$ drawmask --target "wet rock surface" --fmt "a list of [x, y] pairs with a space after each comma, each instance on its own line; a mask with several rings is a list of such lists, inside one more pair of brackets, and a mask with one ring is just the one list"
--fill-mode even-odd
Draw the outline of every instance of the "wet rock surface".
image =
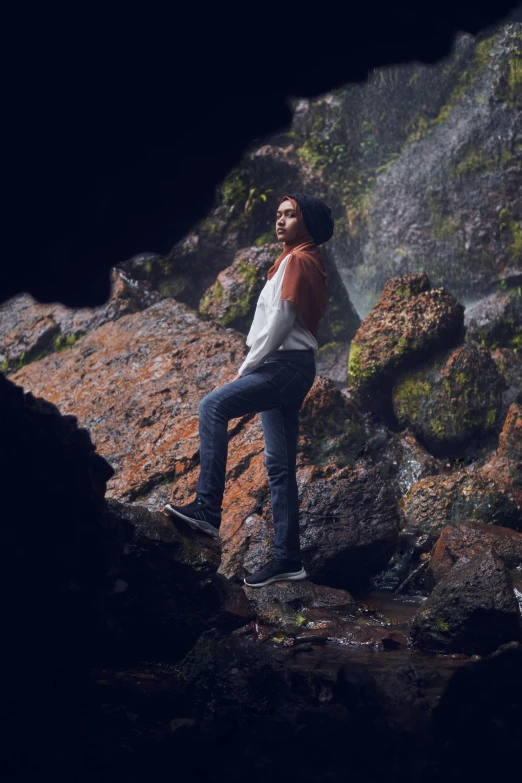
[[445, 576], [438, 581], [427, 600], [414, 618], [410, 636], [412, 644], [434, 652], [476, 653], [483, 654], [491, 653], [501, 645], [511, 642], [522, 642], [522, 618], [512, 581], [503, 563], [491, 547], [476, 552], [469, 557], [461, 556]]
[[487, 349], [475, 342], [470, 341], [439, 356], [400, 376], [393, 388], [392, 395], [394, 412], [401, 427], [408, 426], [431, 453], [441, 456], [459, 456], [473, 439], [483, 440], [495, 430], [499, 422], [502, 400], [502, 392], [505, 386], [504, 379]]
[[[345, 242], [352, 252], [338, 255], [341, 272], [347, 267], [355, 267], [344, 275], [353, 297], [369, 299], [368, 292], [374, 290], [374, 302], [388, 276], [424, 269], [435, 285], [444, 285], [465, 303], [480, 294], [489, 294], [497, 282], [520, 281], [520, 256], [515, 247], [519, 235], [520, 205], [519, 189], [522, 151], [506, 140], [517, 136], [520, 112], [519, 87], [512, 88], [513, 83], [509, 75], [519, 62], [520, 25], [504, 25], [493, 34], [480, 39], [462, 35], [450, 61], [416, 71], [415, 86], [411, 85], [411, 71], [401, 68], [393, 88], [377, 79], [371, 89], [380, 91], [380, 110], [386, 111], [384, 123], [374, 121], [378, 129], [372, 139], [371, 126], [365, 126], [364, 153], [355, 153], [375, 176], [363, 191], [366, 198], [358, 202], [353, 210], [357, 234], [354, 242], [349, 226]], [[403, 106], [410, 107], [410, 96], [418, 89], [423, 96], [404, 125], [399, 123], [405, 139], [398, 147], [392, 106], [387, 105], [396, 90], [403, 95]], [[351, 100], [355, 90], [341, 95], [341, 101]], [[502, 151], [497, 147], [503, 138], [506, 145]], [[387, 146], [393, 137], [396, 146]], [[355, 135], [353, 144], [362, 140]]]
[[454, 525], [470, 520], [522, 530], [522, 504], [520, 474], [521, 465], [520, 444], [521, 406], [514, 402], [510, 407], [500, 435], [496, 452], [478, 468], [474, 464], [467, 469], [457, 471], [449, 475], [440, 475], [425, 477], [413, 484], [402, 500], [401, 509], [403, 516], [402, 529], [411, 533], [438, 535], [446, 524]]
[[490, 476], [500, 485], [509, 497], [514, 499], [518, 504], [522, 503], [522, 403], [512, 403], [509, 407], [499, 439], [498, 447], [495, 454], [484, 464], [482, 471], [485, 475]]
[[520, 348], [522, 316], [522, 293], [519, 285], [504, 291], [497, 291], [480, 300], [474, 305], [466, 309], [465, 316], [466, 340], [475, 340], [485, 345], [492, 350], [500, 346], [511, 348]]
[[[199, 441], [197, 410], [199, 399], [216, 385], [221, 385], [232, 379], [245, 354], [244, 339], [218, 325], [201, 332], [201, 319], [186, 306], [171, 299], [164, 299], [140, 313], [123, 317], [88, 332], [79, 344], [68, 351], [50, 355], [10, 376], [14, 381], [55, 402], [63, 414], [73, 410], [89, 430], [98, 449], [114, 468], [115, 474], [108, 488], [109, 496], [125, 502], [137, 500], [158, 510], [168, 500], [170, 487], [176, 478], [197, 464]], [[224, 352], [229, 360], [225, 365], [222, 359]]]
[[423, 272], [390, 279], [386, 282], [379, 300], [363, 321], [351, 342], [348, 375], [350, 389], [358, 403], [366, 410], [378, 412], [389, 420], [395, 418], [390, 408], [392, 387], [399, 373], [422, 362], [446, 348], [457, 345], [464, 337], [463, 316], [464, 308], [451, 294], [442, 288], [432, 289], [427, 275]]
[[449, 476], [428, 477], [415, 483], [405, 497], [403, 506], [404, 516], [403, 529], [408, 532], [418, 534], [428, 533], [437, 536], [447, 524], [456, 524], [471, 519], [490, 524], [496, 524], [517, 529], [520, 525], [520, 505], [501, 489], [498, 484], [478, 471], [461, 471]]
[[111, 293], [107, 303], [95, 308], [71, 309], [59, 304], [41, 304], [26, 294], [21, 294], [6, 301], [0, 307], [0, 333], [1, 337], [0, 360], [0, 370], [6, 374], [12, 373], [25, 364], [38, 360], [50, 353], [71, 347], [89, 330], [109, 321], [115, 321], [121, 316], [143, 310], [161, 298], [148, 281], [138, 281], [127, 278], [120, 270], [113, 268], [111, 275]]
[[463, 556], [471, 556], [482, 550], [492, 549], [500, 558], [508, 570], [522, 569], [522, 533], [500, 526], [482, 523], [476, 522], [465, 522], [455, 527], [449, 526], [443, 529], [431, 553], [430, 561], [426, 571], [426, 578], [431, 587], [447, 575], [457, 560]]
[[375, 469], [345, 468], [339, 478], [334, 476], [326, 481], [316, 481], [306, 486], [300, 499], [301, 543], [303, 558], [318, 581], [347, 589], [365, 583], [371, 575], [381, 570], [386, 564], [395, 550], [399, 528], [399, 517], [394, 495]]

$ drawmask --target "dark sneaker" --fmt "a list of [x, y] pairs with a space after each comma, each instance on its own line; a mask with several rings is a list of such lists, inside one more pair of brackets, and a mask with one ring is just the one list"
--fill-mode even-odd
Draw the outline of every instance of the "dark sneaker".
[[273, 559], [263, 567], [260, 571], [247, 575], [244, 579], [244, 583], [251, 587], [260, 587], [277, 581], [306, 579], [307, 574], [302, 566], [300, 561], [294, 562], [286, 560], [280, 561]]
[[201, 531], [215, 538], [218, 537], [221, 520], [221, 514], [216, 514], [203, 507], [198, 498], [194, 502], [185, 506], [178, 506], [168, 503], [163, 507], [163, 511], [176, 518], [187, 522], [193, 528]]

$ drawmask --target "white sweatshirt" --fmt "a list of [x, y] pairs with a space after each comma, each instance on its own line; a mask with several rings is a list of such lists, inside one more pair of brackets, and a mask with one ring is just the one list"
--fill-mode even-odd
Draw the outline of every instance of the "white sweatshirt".
[[253, 321], [246, 339], [246, 344], [250, 350], [238, 372], [241, 377], [252, 372], [262, 364], [267, 355], [276, 350], [303, 350], [312, 348], [315, 354], [318, 349], [318, 342], [312, 334], [305, 326], [297, 311], [294, 302], [281, 299], [284, 273], [291, 253], [289, 253], [282, 261], [273, 277], [267, 281], [259, 296]]

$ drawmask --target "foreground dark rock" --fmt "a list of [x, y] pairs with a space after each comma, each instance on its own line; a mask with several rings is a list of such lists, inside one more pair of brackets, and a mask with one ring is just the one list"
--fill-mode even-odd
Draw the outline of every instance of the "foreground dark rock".
[[[172, 759], [206, 781], [215, 775], [216, 765], [229, 780], [240, 781], [246, 768], [258, 780], [269, 778], [279, 783], [298, 773], [305, 781], [354, 779], [403, 781], [436, 780], [441, 783], [447, 778], [423, 777], [444, 771], [447, 775], [448, 750], [457, 755], [460, 751], [452, 706], [464, 721], [467, 735], [466, 711], [480, 704], [479, 712], [469, 720], [475, 726], [480, 715], [482, 734], [488, 725], [490, 741], [477, 755], [493, 759], [494, 750], [515, 739], [518, 723], [510, 719], [506, 702], [519, 708], [521, 694], [519, 677], [514, 676], [521, 651], [509, 649], [471, 665], [466, 656], [427, 656], [417, 651], [396, 650], [381, 654], [348, 655], [341, 647], [302, 645], [290, 648], [267, 641], [260, 644], [238, 631], [226, 636], [211, 630], [203, 634], [191, 652], [174, 667], [159, 663], [144, 663], [123, 669], [106, 667], [93, 672], [101, 696], [107, 703], [105, 727], [121, 769], [129, 770], [133, 782], [171, 768]], [[505, 730], [490, 731], [498, 714], [508, 721]], [[432, 730], [431, 714], [435, 716], [435, 734]], [[470, 683], [464, 694], [461, 686]], [[514, 693], [505, 690], [510, 683]], [[499, 669], [505, 663], [505, 674]]]
[[522, 645], [507, 645], [506, 648], [480, 660], [471, 662], [454, 673], [442, 695], [433, 713], [433, 731], [428, 752], [428, 761], [421, 779], [435, 783], [456, 783], [463, 780], [488, 781], [495, 779], [510, 779], [519, 765], [522, 718]]
[[[34, 487], [55, 514], [44, 527], [41, 515], [26, 512], [24, 525], [11, 528], [24, 561], [14, 560], [10, 581], [25, 597], [28, 610], [14, 624], [16, 644], [9, 670], [15, 673], [9, 699], [18, 705], [10, 730], [21, 730], [39, 752], [38, 763], [68, 769], [81, 757], [83, 767], [77, 778], [86, 783], [97, 774], [138, 783], [146, 777], [159, 781], [174, 762], [204, 776], [214, 776], [217, 762], [230, 780], [241, 780], [247, 767], [282, 783], [291, 768], [311, 783], [320, 775], [336, 780], [347, 773], [382, 777], [400, 783], [413, 779], [423, 766], [430, 729], [429, 717], [451, 673], [466, 663], [467, 657], [434, 660], [406, 648], [407, 630], [341, 589], [312, 583], [274, 585], [255, 593], [217, 573], [219, 551], [214, 540], [175, 525], [164, 515], [111, 499], [102, 503], [111, 468], [95, 453], [89, 437], [81, 439], [74, 420], [1, 378], [7, 390], [26, 402], [25, 412], [40, 434], [63, 428], [63, 445], [49, 441], [54, 454], [62, 451], [66, 462], [57, 477], [51, 463], [43, 485]], [[348, 466], [305, 485], [332, 509], [351, 498], [369, 497], [368, 522], [356, 536], [349, 523], [344, 535], [365, 553], [364, 530], [374, 536], [381, 554], [394, 525], [393, 493], [377, 472]], [[48, 575], [49, 545], [53, 551], [56, 575], [70, 573], [80, 589], [71, 590], [66, 612], [55, 615], [57, 634], [48, 650], [39, 645], [45, 666], [34, 666], [34, 631], [39, 629], [43, 639], [50, 619], [42, 604], [60, 606], [57, 596], [41, 589]], [[12, 462], [4, 476], [14, 488], [23, 474], [18, 456], [29, 438], [35, 463], [46, 464], [47, 450], [38, 449], [34, 437], [18, 438], [20, 429], [12, 419], [2, 421], [4, 442], [9, 444]], [[68, 684], [76, 682], [75, 696], [81, 718], [50, 681], [58, 665]], [[35, 743], [27, 722], [50, 701], [54, 706]], [[39, 585], [38, 601], [26, 577], [28, 561]], [[76, 548], [63, 547], [62, 536], [69, 529]], [[74, 631], [74, 644], [81, 644], [81, 657], [71, 650], [69, 635]], [[372, 502], [381, 523], [369, 525]], [[72, 489], [72, 496], [63, 495], [63, 476]], [[30, 753], [25, 753], [24, 767], [32, 773]], [[69, 746], [55, 760], [65, 735]], [[56, 526], [58, 509], [63, 509], [63, 525]], [[302, 758], [303, 743], [314, 750]], [[86, 593], [78, 574], [88, 577]], [[85, 675], [92, 664], [92, 680]], [[26, 688], [21, 699], [20, 681]], [[145, 653], [148, 661], [135, 659]]]
[[81, 783], [88, 783], [99, 776], [100, 710], [92, 698], [89, 670], [102, 657], [110, 654], [110, 644], [103, 616], [103, 599], [106, 582], [104, 499], [107, 482], [115, 472], [102, 456], [97, 453], [87, 430], [79, 426], [75, 415], [62, 416], [56, 406], [13, 384], [0, 373], [0, 471], [2, 486], [2, 580], [4, 597], [2, 659], [5, 673], [2, 701], [9, 718], [3, 724], [4, 773], [12, 780], [38, 780], [44, 770], [59, 782], [74, 778]]
[[178, 659], [192, 648], [203, 631], [210, 627], [233, 630], [253, 617], [253, 612], [238, 582], [229, 582], [217, 572], [220, 559], [219, 545], [212, 537], [199, 534], [188, 525], [177, 524], [166, 514], [108, 499], [105, 515], [106, 525], [112, 534], [107, 540], [111, 585], [105, 604], [105, 614], [112, 636], [122, 655], [132, 650], [132, 657]]
[[413, 646], [434, 652], [451, 652], [469, 654], [484, 654], [491, 653], [503, 644], [522, 641], [522, 619], [518, 603], [514, 593], [512, 580], [499, 557], [492, 549], [483, 549], [469, 558], [462, 556], [442, 579], [435, 586], [428, 599], [414, 618], [411, 631], [411, 639]]

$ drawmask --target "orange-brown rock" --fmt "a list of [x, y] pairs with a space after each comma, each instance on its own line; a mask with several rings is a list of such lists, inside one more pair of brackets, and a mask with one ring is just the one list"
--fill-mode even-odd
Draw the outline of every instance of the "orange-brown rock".
[[522, 533], [505, 527], [477, 522], [468, 521], [455, 526], [448, 526], [443, 529], [431, 553], [431, 558], [426, 573], [426, 580], [432, 586], [446, 576], [457, 560], [463, 556], [470, 557], [480, 550], [493, 549], [504, 563], [508, 569], [522, 568]]
[[[499, 439], [499, 444], [495, 455], [486, 462], [482, 468], [482, 473], [494, 479], [497, 484], [501, 486], [508, 496], [514, 499], [518, 504], [522, 505], [522, 404], [512, 403], [509, 408]], [[522, 528], [522, 519], [520, 527]]]
[[414, 535], [427, 534], [438, 536], [445, 526], [454, 525], [473, 520], [522, 530], [522, 505], [509, 493], [505, 492], [499, 484], [486, 474], [472, 468], [445, 475], [430, 476], [419, 480], [413, 484], [402, 500], [403, 532]]
[[[9, 376], [14, 382], [55, 403], [62, 413], [74, 413], [91, 434], [98, 450], [117, 471], [108, 486], [108, 495], [122, 501], [139, 501], [153, 510], [158, 509], [170, 498], [173, 483], [198, 464], [199, 439], [197, 410], [200, 399], [215, 387], [233, 379], [246, 353], [242, 338], [216, 324], [203, 329], [201, 319], [188, 307], [171, 299], [164, 299], [140, 313], [128, 315], [89, 331], [78, 344], [66, 351], [49, 355]], [[230, 423], [230, 430], [240, 432], [247, 422], [242, 419]]]
[[[73, 413], [89, 432], [98, 450], [116, 470], [107, 487], [107, 495], [123, 502], [135, 502], [157, 511], [169, 500], [179, 504], [193, 499], [199, 472], [198, 404], [202, 397], [213, 389], [232, 380], [246, 353], [243, 337], [212, 322], [202, 329], [202, 319], [184, 304], [165, 298], [142, 312], [126, 316], [89, 331], [78, 344], [67, 351], [55, 353], [25, 367], [11, 376], [14, 382], [54, 402], [62, 413]], [[369, 475], [343, 479], [345, 486], [334, 498], [330, 490], [306, 503], [309, 517], [315, 508], [317, 521], [308, 525], [312, 562], [327, 575], [332, 569], [343, 582], [339, 564], [355, 559], [352, 577], [365, 569], [382, 569], [393, 551], [396, 521], [393, 500], [375, 469]], [[221, 572], [229, 576], [257, 560], [264, 560], [268, 554], [272, 531], [270, 500], [264, 457], [264, 440], [259, 416], [246, 416], [229, 422], [229, 458], [223, 507]], [[318, 376], [303, 406], [297, 465], [299, 482], [322, 480], [320, 465], [353, 462], [366, 435], [359, 414], [329, 379]], [[321, 514], [329, 514], [332, 503], [341, 516], [353, 515], [348, 522], [339, 519], [339, 536], [321, 550], [320, 542]], [[318, 468], [313, 479], [309, 469]]]
[[350, 389], [362, 407], [392, 418], [391, 403], [391, 387], [399, 371], [412, 368], [442, 350], [459, 344], [464, 338], [463, 316], [464, 308], [451, 294], [442, 288], [432, 289], [426, 273], [416, 273], [389, 279], [384, 286], [380, 299], [363, 321], [351, 343], [348, 371], [348, 378]]
[[0, 307], [0, 367], [5, 374], [9, 373], [56, 350], [70, 347], [89, 330], [109, 321], [113, 321], [126, 314], [142, 310], [160, 299], [159, 294], [152, 290], [146, 281], [130, 281], [120, 270], [113, 268], [111, 275], [111, 295], [106, 304], [93, 308], [70, 309], [58, 303], [50, 304], [41, 304], [28, 294], [21, 294], [6, 301]]
[[514, 402], [510, 407], [500, 436], [496, 453], [478, 470], [474, 466], [451, 474], [426, 477], [414, 483], [401, 501], [404, 531], [414, 534], [429, 533], [437, 536], [446, 525], [457, 525], [470, 521], [474, 521], [508, 527], [522, 532], [522, 486], [521, 475], [522, 453], [522, 406]]

